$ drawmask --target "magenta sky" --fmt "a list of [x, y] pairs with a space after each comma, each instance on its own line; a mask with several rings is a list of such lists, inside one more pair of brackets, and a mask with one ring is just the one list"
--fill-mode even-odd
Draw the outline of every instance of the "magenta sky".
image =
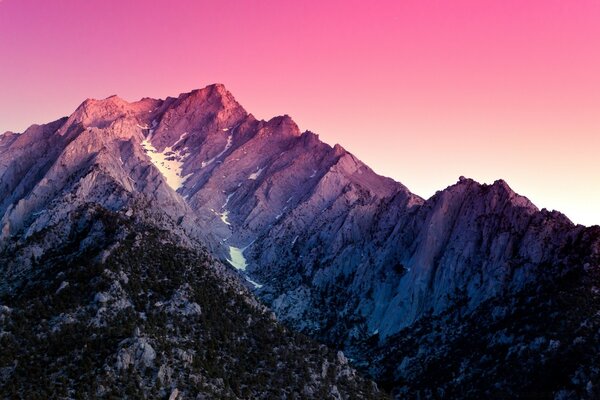
[[29, 123], [49, 121], [70, 113], [86, 97], [102, 98], [115, 93], [131, 101], [145, 96], [163, 97], [222, 81], [248, 110], [262, 119], [288, 112], [302, 128], [316, 131], [327, 143], [339, 142], [379, 172], [399, 180], [424, 198], [456, 181], [461, 174], [487, 183], [501, 177], [541, 207], [561, 210], [577, 223], [600, 224], [600, 1], [511, 0], [317, 1], [243, 1], [0, 0], [0, 130], [22, 131]]

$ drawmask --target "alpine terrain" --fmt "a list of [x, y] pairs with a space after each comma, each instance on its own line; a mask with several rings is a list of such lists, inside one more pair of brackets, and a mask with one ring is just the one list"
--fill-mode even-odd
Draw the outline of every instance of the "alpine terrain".
[[541, 210], [500, 180], [488, 186], [463, 177], [426, 201], [391, 179], [380, 176], [339, 145], [328, 146], [314, 132], [302, 132], [288, 115], [263, 121], [248, 113], [222, 85], [217, 84], [172, 98], [129, 103], [115, 96], [102, 100], [87, 99], [71, 116], [43, 125], [34, 125], [21, 134], [6, 132], [0, 136], [0, 393], [5, 398], [265, 398], [359, 399], [364, 398], [513, 398], [600, 399], [600, 228], [575, 225], [559, 212]]

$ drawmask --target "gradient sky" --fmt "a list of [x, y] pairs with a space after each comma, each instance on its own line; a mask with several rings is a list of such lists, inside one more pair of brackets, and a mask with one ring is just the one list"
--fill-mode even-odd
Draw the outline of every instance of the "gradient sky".
[[224, 83], [246, 109], [261, 119], [284, 113], [292, 116], [302, 129], [314, 130], [328, 144], [340, 143], [382, 175], [392, 176], [426, 199], [464, 175], [485, 183], [501, 178], [540, 207], [561, 210], [576, 223], [600, 225], [600, 1], [512, 0], [309, 1], [59, 0], [0, 0], [0, 130], [23, 131], [29, 124], [47, 122], [71, 113], [86, 97], [103, 98], [115, 93], [128, 100], [174, 95], [215, 82]]

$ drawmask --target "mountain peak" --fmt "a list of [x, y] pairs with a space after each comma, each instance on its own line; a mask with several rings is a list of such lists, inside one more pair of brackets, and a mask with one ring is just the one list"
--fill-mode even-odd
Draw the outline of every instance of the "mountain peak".
[[501, 195], [505, 195], [513, 205], [527, 209], [533, 212], [540, 211], [528, 198], [517, 193], [509, 186], [507, 182], [501, 179], [498, 179], [490, 186], [491, 190]]
[[114, 94], [102, 99], [88, 98], [82, 102], [78, 108], [86, 108], [99, 107], [111, 105], [120, 106], [124, 106], [129, 104], [127, 101], [121, 98], [118, 95]]
[[298, 126], [289, 115], [285, 114], [286, 115], [277, 116], [272, 118], [267, 122], [267, 126], [273, 127], [276, 133], [284, 135], [299, 136], [302, 134]]
[[467, 187], [474, 184], [478, 187], [483, 187], [490, 188], [495, 191], [501, 190], [511, 193], [509, 192], [515, 193], [510, 187], [505, 180], [501, 179], [497, 179], [491, 184], [481, 183], [473, 179], [464, 176], [460, 176], [455, 184], [450, 186], [450, 188], [455, 187]]
[[230, 94], [230, 93], [223, 83], [214, 83], [206, 86], [205, 88], [211, 90], [211, 91], [215, 91], [222, 94]]
[[233, 115], [237, 119], [248, 114], [244, 108], [239, 104], [231, 92], [226, 89], [224, 85], [220, 84], [212, 84], [200, 89], [195, 89], [190, 92], [180, 94], [178, 98], [174, 100], [174, 107], [177, 113], [188, 115], [192, 114], [208, 116], [210, 114], [214, 114], [222, 123], [225, 120], [230, 120]]
[[99, 99], [89, 98], [82, 102], [69, 119], [73, 121], [77, 121], [85, 126], [97, 126], [102, 127], [106, 125], [108, 120], [113, 120], [117, 117], [125, 114], [129, 103], [115, 95], [113, 95], [104, 99]]
[[219, 83], [215, 83], [199, 89], [195, 89], [190, 92], [181, 94], [178, 99], [184, 98], [189, 99], [194, 102], [209, 102], [207, 103], [219, 102], [226, 107], [242, 107], [235, 99], [232, 93], [226, 89], [224, 85]]
[[512, 188], [511, 188], [505, 180], [501, 179], [497, 179], [497, 180], [493, 182], [492, 187], [500, 188], [507, 191], [513, 192]]
[[333, 147], [333, 152], [335, 156], [341, 156], [348, 152], [343, 148], [340, 144], [336, 143]]
[[490, 184], [483, 184], [469, 178], [460, 175], [458, 182], [442, 192], [463, 193], [480, 193], [482, 190], [499, 199], [504, 199], [512, 204], [512, 205], [524, 208], [534, 212], [539, 210], [527, 197], [518, 194], [511, 188], [505, 180], [499, 179]]

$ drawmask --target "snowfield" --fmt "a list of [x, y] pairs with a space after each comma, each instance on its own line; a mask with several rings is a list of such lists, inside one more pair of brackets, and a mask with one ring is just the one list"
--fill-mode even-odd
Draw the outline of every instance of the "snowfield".
[[233, 246], [229, 246], [230, 257], [227, 261], [235, 268], [242, 271], [245, 271], [247, 266], [246, 260], [243, 254], [244, 249], [241, 249]]
[[248, 178], [250, 180], [255, 180], [260, 176], [264, 169], [264, 167], [257, 170], [257, 171], [249, 175]]
[[[153, 163], [165, 178], [168, 185], [174, 190], [178, 190], [192, 174], [182, 177], [183, 160], [183, 155], [181, 151], [173, 151], [172, 146], [165, 148], [163, 152], [159, 152], [152, 144], [149, 139], [150, 137], [142, 141], [142, 146], [150, 158]], [[177, 144], [186, 136], [185, 132], [180, 139], [175, 143]]]

